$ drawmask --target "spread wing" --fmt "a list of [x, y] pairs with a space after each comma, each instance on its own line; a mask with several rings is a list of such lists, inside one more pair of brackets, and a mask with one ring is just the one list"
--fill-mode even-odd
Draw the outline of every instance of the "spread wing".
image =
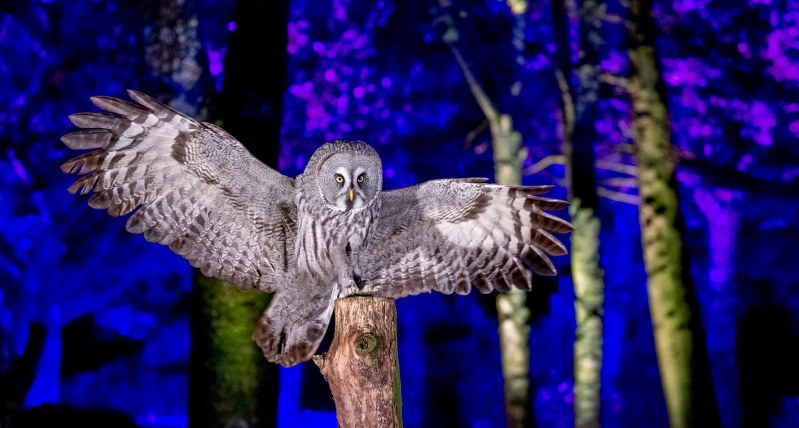
[[230, 281], [242, 287], [274, 291], [277, 280], [287, 271], [292, 258], [296, 219], [294, 180], [281, 174], [258, 161], [236, 139], [215, 125], [198, 122], [139, 92], [129, 91], [130, 98], [138, 104], [107, 97], [92, 97], [92, 103], [109, 113], [80, 113], [69, 116], [73, 123], [83, 129], [63, 136], [62, 141], [71, 149], [95, 149], [74, 158], [62, 165], [63, 172], [84, 175], [69, 188], [70, 192], [84, 194], [94, 191], [88, 202], [92, 208], [107, 209], [111, 216], [124, 215], [141, 206], [126, 222], [127, 231], [144, 234], [146, 240], [167, 245], [207, 275]]
[[376, 295], [398, 297], [432, 291], [468, 294], [473, 283], [482, 294], [494, 290], [509, 291], [512, 285], [524, 290], [531, 290], [530, 274], [525, 267], [540, 275], [555, 275], [556, 271], [548, 255], [566, 255], [566, 248], [552, 233], [569, 233], [573, 228], [568, 222], [545, 212], [566, 208], [567, 202], [538, 196], [549, 191], [553, 186], [506, 186], [483, 184], [484, 179], [432, 180], [419, 185], [382, 193], [382, 205], [374, 237], [361, 257], [366, 283], [372, 286]]

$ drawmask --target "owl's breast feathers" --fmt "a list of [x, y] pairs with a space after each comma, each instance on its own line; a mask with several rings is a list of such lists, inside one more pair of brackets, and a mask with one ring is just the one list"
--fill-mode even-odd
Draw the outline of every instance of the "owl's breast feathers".
[[331, 208], [325, 204], [319, 204], [306, 194], [305, 188], [299, 187], [295, 199], [298, 213], [297, 236], [295, 240], [295, 255], [297, 267], [309, 273], [316, 282], [335, 282], [338, 269], [337, 263], [351, 263], [350, 253], [354, 248], [356, 251], [366, 247], [375, 230], [381, 202], [378, 200], [360, 210], [340, 211]]

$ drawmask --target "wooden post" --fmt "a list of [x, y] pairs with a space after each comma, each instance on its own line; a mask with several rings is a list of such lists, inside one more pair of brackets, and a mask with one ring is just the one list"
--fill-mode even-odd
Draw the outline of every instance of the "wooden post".
[[312, 358], [329, 384], [336, 406], [339, 428], [402, 428], [402, 408], [396, 330], [396, 309], [393, 298], [354, 296], [335, 300], [335, 329], [333, 341], [327, 353]]

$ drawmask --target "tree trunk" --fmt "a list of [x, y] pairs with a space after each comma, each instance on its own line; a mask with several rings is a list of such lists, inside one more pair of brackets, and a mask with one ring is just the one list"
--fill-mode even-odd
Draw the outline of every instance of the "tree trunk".
[[[270, 300], [270, 296], [259, 291], [242, 291], [223, 281], [205, 277], [197, 271], [192, 302], [192, 363], [189, 420], [192, 427], [229, 427], [264, 428], [277, 426], [279, 370], [277, 365], [268, 362], [252, 339], [253, 330]], [[285, 88], [288, 57], [285, 47], [288, 39], [288, 1], [238, 0], [233, 21], [237, 24], [225, 55], [223, 90], [213, 98], [217, 123], [241, 141], [250, 153], [269, 166], [276, 168], [279, 148], [283, 93]], [[270, 59], [270, 67], [252, 67], [253, 54]]]
[[[190, 425], [197, 428], [248, 427], [270, 428], [276, 426], [277, 394], [277, 367], [267, 362], [251, 337], [253, 329], [271, 297], [255, 290], [243, 292], [223, 281], [205, 277], [196, 270], [191, 302], [191, 348], [189, 381], [190, 387], [188, 412]], [[145, 33], [144, 56], [150, 72], [147, 92], [201, 121], [208, 120], [209, 94], [213, 92], [212, 81], [201, 56], [203, 49], [197, 38], [198, 20], [191, 4], [180, 0], [148, 0], [143, 3], [144, 19], [150, 28]], [[277, 133], [275, 133], [273, 151], [277, 153]], [[225, 113], [235, 115], [229, 108]], [[237, 130], [228, 130], [236, 134]]]
[[[506, 424], [510, 428], [525, 428], [534, 426], [535, 422], [532, 416], [529, 375], [529, 339], [530, 329], [528, 324], [530, 312], [526, 305], [527, 293], [516, 288], [512, 288], [510, 292], [497, 295], [496, 303], [498, 315], [502, 368], [504, 383]], [[526, 157], [526, 150], [522, 149], [522, 135], [514, 129], [511, 115], [499, 112], [475, 78], [457, 46], [460, 36], [450, 15], [444, 14], [440, 20], [448, 26], [442, 38], [454, 55], [477, 102], [486, 117], [491, 131], [496, 183], [503, 185], [520, 185], [522, 180], [522, 162]], [[439, 4], [444, 10], [448, 6], [448, 2], [439, 0]], [[516, 2], [516, 10], [523, 11], [522, 2]]]
[[278, 375], [275, 365], [266, 361], [261, 350], [252, 339], [253, 329], [271, 299], [271, 295], [257, 290], [243, 291], [224, 281], [203, 276], [197, 271], [192, 297], [191, 329], [192, 341], [189, 420], [192, 427], [206, 427], [215, 428], [238, 427], [247, 428], [276, 426], [277, 379]]
[[[506, 422], [509, 428], [523, 428], [532, 425], [529, 374], [529, 339], [530, 329], [528, 324], [530, 312], [526, 306], [527, 292], [513, 287], [510, 292], [497, 294], [496, 303], [498, 312], [501, 355], [505, 397]], [[520, 134], [514, 130], [510, 115], [497, 115], [495, 120], [490, 120], [495, 166], [495, 179], [498, 184], [507, 185], [521, 185], [521, 165], [522, 159], [519, 155], [522, 140]]]
[[[604, 5], [592, 0], [584, 0], [577, 12], [574, 2], [569, 0], [553, 0], [553, 26], [557, 48], [557, 76], [562, 95], [561, 103], [563, 152], [567, 159], [567, 178], [570, 195], [570, 215], [574, 230], [571, 235], [571, 262], [575, 296], [576, 327], [574, 349], [574, 398], [575, 428], [598, 428], [601, 424], [601, 372], [602, 364], [604, 287], [603, 272], [599, 264], [599, 234], [601, 225], [598, 216], [599, 206], [594, 169], [596, 133], [595, 124], [598, 115], [599, 83], [599, 57], [602, 41], [600, 30], [604, 14]], [[568, 15], [578, 15], [580, 20], [579, 33], [580, 60], [577, 66], [578, 83], [574, 91], [571, 86], [572, 67], [570, 58], [568, 20]]]
[[328, 382], [335, 402], [339, 428], [402, 428], [402, 406], [398, 355], [397, 350], [396, 309], [393, 298], [356, 296], [335, 300], [335, 329], [333, 341], [327, 353], [312, 358]]
[[630, 46], [631, 74], [628, 87], [632, 103], [632, 122], [641, 202], [639, 207], [645, 265], [647, 271], [649, 300], [660, 373], [671, 427], [676, 428], [698, 427], [713, 427], [719, 425], [715, 399], [709, 374], [704, 337], [698, 311], [698, 305], [683, 247], [682, 233], [685, 227], [679, 212], [674, 161], [671, 149], [670, 121], [665, 102], [665, 87], [661, 78], [655, 51], [654, 24], [651, 14], [651, 0], [630, 0]]

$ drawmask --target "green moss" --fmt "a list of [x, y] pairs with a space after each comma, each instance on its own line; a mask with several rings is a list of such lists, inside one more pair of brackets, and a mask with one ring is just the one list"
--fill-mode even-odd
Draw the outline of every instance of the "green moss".
[[381, 338], [377, 335], [371, 332], [367, 332], [359, 337], [356, 344], [356, 352], [361, 355], [365, 363], [370, 367], [374, 368], [378, 366], [379, 362], [379, 351], [381, 342]]
[[223, 281], [197, 274], [194, 289], [192, 315], [192, 370], [190, 382], [190, 412], [192, 423], [210, 427], [241, 426], [274, 426], [277, 392], [277, 366], [266, 361], [261, 350], [251, 337], [258, 320], [271, 299], [271, 295], [254, 290], [243, 291]]
[[402, 403], [401, 390], [400, 373], [398, 357], [397, 342], [393, 341], [391, 347], [391, 352], [395, 367], [394, 366], [393, 385], [393, 404], [398, 423], [398, 427], [403, 427], [402, 412]]

